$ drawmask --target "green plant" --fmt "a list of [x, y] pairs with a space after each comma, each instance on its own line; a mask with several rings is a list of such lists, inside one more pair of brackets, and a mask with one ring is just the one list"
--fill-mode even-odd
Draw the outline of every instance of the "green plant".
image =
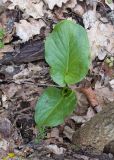
[[39, 127], [39, 131], [37, 136], [35, 140], [35, 142], [36, 144], [40, 142], [46, 135], [45, 127], [41, 127], [40, 129]]
[[108, 64], [109, 67], [113, 67], [114, 65], [114, 57], [108, 57], [105, 59], [105, 63]]
[[0, 29], [0, 48], [3, 48], [4, 46], [3, 37], [4, 39], [4, 34], [5, 34], [3, 29], [1, 27]]
[[59, 125], [63, 123], [65, 118], [71, 114], [76, 106], [77, 100], [75, 92], [68, 87], [69, 85], [74, 84], [82, 80], [86, 75], [88, 71], [90, 63], [90, 51], [88, 38], [85, 29], [79, 25], [74, 23], [74, 22], [68, 20], [64, 20], [62, 21], [56, 25], [52, 33], [50, 33], [45, 42], [45, 58], [51, 69], [50, 68], [50, 73], [52, 78], [54, 82], [61, 86], [61, 89], [50, 87], [47, 88], [39, 99], [36, 105], [35, 112], [35, 121], [38, 127], [38, 128], [47, 127], [53, 127]]

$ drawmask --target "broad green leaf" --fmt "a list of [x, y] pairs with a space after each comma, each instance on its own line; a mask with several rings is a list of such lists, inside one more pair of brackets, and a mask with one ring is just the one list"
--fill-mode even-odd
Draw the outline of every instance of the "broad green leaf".
[[60, 85], [62, 86], [66, 86], [66, 84], [72, 84], [76, 83], [80, 81], [84, 78], [88, 71], [90, 62], [90, 51], [88, 39], [87, 34], [84, 28], [81, 26], [71, 21], [67, 20], [63, 20], [55, 26], [54, 30], [49, 35], [46, 39], [45, 46], [45, 58], [47, 62], [51, 68], [51, 76], [54, 81], [55, 82]]
[[56, 126], [63, 123], [65, 118], [73, 111], [76, 105], [76, 97], [74, 91], [72, 91], [69, 89], [59, 89], [51, 87], [47, 88], [38, 101], [35, 110], [35, 121], [38, 127], [51, 127]]

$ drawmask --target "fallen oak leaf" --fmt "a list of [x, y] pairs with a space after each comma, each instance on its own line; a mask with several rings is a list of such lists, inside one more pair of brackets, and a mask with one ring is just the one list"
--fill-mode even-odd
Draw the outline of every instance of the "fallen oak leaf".
[[98, 106], [98, 103], [95, 92], [94, 93], [94, 89], [93, 91], [91, 87], [87, 87], [89, 88], [80, 88], [80, 91], [85, 94], [92, 107], [94, 107]]
[[45, 23], [41, 20], [37, 21], [33, 19], [30, 19], [30, 22], [28, 22], [25, 20], [20, 20], [20, 22], [19, 23], [15, 22], [16, 32], [17, 36], [19, 36], [22, 41], [25, 42], [27, 41], [35, 35], [41, 34], [40, 33], [40, 29], [45, 26]]
[[52, 0], [54, 1], [50, 0], [44, 0], [45, 2], [45, 4], [46, 2], [51, 10], [55, 7], [53, 6], [57, 5], [58, 7], [62, 7], [62, 4], [67, 2], [69, 0]]
[[[27, 15], [31, 16], [35, 19], [42, 18], [40, 17], [44, 16], [44, 11], [43, 7], [44, 5], [43, 1], [36, 0], [36, 3], [34, 3], [34, 0], [10, 0], [11, 4], [8, 6], [8, 10], [9, 8], [11, 10], [15, 8], [15, 6], [18, 6], [20, 10], [25, 12]], [[8, 0], [4, 0], [4, 4], [6, 2], [8, 2]]]

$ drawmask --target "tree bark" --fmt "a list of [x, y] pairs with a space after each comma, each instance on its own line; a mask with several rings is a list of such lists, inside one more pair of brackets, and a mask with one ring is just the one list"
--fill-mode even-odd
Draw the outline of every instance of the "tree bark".
[[31, 43], [27, 43], [22, 46], [18, 51], [15, 50], [14, 52], [10, 52], [4, 53], [4, 56], [0, 58], [0, 65], [8, 65], [13, 63], [15, 64], [19, 64], [31, 62], [40, 60], [44, 59], [44, 44], [43, 40], [36, 40], [38, 41], [34, 41]]

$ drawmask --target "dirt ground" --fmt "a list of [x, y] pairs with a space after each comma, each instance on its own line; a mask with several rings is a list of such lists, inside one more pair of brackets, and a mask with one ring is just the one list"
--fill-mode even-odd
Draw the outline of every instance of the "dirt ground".
[[[16, 160], [27, 159], [36, 160], [40, 159], [45, 160], [70, 160], [114, 160], [114, 151], [113, 153], [109, 151], [105, 153], [96, 152], [96, 150], [90, 147], [84, 148], [80, 148], [79, 146], [73, 145], [71, 135], [84, 124], [97, 114], [98, 112], [102, 110], [104, 105], [114, 101], [114, 59], [111, 57], [114, 57], [114, 44], [113, 40], [114, 36], [114, 14], [112, 6], [103, 1], [99, 2], [95, 1], [79, 1], [70, 3], [66, 2], [60, 7], [56, 1], [54, 8], [52, 4], [45, 3], [44, 8], [45, 14], [40, 7], [40, 15], [31, 11], [28, 13], [28, 7], [23, 8], [24, 2], [21, 4], [17, 4], [20, 2], [6, 1], [1, 1], [0, 10], [0, 28], [4, 28], [6, 32], [4, 39], [4, 48], [0, 50], [0, 160]], [[78, 23], [86, 28], [91, 42], [92, 56], [92, 62], [88, 74], [84, 80], [77, 84], [71, 87], [77, 92], [78, 100], [78, 106], [71, 116], [65, 120], [64, 124], [54, 128], [47, 128], [45, 132], [46, 136], [42, 139], [36, 126], [34, 120], [34, 108], [39, 97], [47, 86], [53, 86], [58, 87], [51, 79], [49, 73], [49, 67], [44, 58], [44, 42], [45, 38], [52, 30], [54, 25], [62, 19], [70, 19]], [[32, 27], [37, 23], [39, 32], [35, 34], [29, 31], [30, 24], [27, 23], [31, 23]], [[89, 22], [85, 20], [83, 15], [88, 12]], [[103, 28], [102, 32], [97, 26], [98, 22]], [[107, 59], [112, 59], [112, 65], [107, 63]], [[105, 40], [109, 44], [105, 46]], [[39, 7], [43, 6], [39, 3]], [[20, 30], [22, 31], [22, 35], [20, 34]], [[95, 33], [97, 34], [97, 38], [95, 37]], [[38, 3], [35, 1], [34, 5]], [[39, 22], [40, 19], [43, 22]], [[25, 35], [26, 31], [28, 35]], [[93, 19], [97, 17], [97, 19]]]

